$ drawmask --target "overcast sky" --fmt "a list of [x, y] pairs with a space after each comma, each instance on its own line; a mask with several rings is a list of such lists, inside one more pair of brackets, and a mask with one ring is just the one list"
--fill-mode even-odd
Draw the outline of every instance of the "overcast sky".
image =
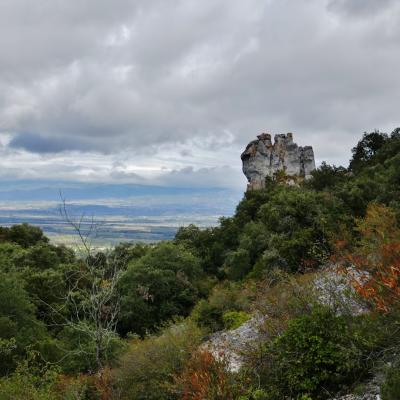
[[109, 181], [177, 185], [245, 187], [245, 180], [241, 173], [240, 153], [248, 142], [262, 131], [277, 133], [293, 132], [298, 145], [312, 145], [318, 161], [347, 165], [351, 149], [364, 131], [378, 129], [389, 132], [400, 124], [400, 0], [61, 0], [0, 0], [0, 179], [34, 178]]

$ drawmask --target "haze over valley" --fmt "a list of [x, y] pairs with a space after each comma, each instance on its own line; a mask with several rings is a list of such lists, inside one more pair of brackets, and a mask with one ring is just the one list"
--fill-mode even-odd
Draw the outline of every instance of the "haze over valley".
[[53, 242], [74, 245], [77, 234], [59, 210], [64, 201], [70, 217], [76, 220], [83, 216], [86, 229], [93, 221], [96, 226], [96, 232], [93, 245], [104, 247], [114, 245], [120, 242], [133, 241], [153, 242], [173, 238], [178, 228], [193, 223], [203, 227], [216, 226], [220, 217], [232, 215], [237, 203], [242, 195], [242, 191], [223, 188], [182, 188], [127, 184], [112, 184], [44, 181], [37, 181], [0, 182], [0, 225], [5, 226], [22, 223], [28, 223], [41, 227]]

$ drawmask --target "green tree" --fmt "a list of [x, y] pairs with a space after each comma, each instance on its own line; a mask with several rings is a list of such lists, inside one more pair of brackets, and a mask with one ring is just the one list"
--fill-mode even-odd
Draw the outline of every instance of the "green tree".
[[129, 266], [121, 281], [120, 291], [121, 295], [121, 315], [119, 323], [119, 330], [123, 335], [131, 331], [143, 335], [148, 330], [152, 331], [163, 322], [177, 315], [187, 315], [199, 296], [200, 281], [202, 274], [198, 258], [182, 245], [165, 242], [155, 246], [143, 257], [133, 261]]
[[335, 186], [342, 184], [348, 179], [348, 174], [347, 170], [343, 167], [339, 166], [339, 167], [329, 165], [325, 162], [322, 162], [321, 166], [311, 172], [312, 177], [313, 178], [306, 182], [306, 186], [310, 187], [318, 191], [327, 190], [331, 190], [335, 188]]
[[26, 248], [34, 245], [40, 242], [44, 242], [46, 243], [49, 241], [47, 237], [45, 237], [42, 230], [38, 227], [33, 226], [25, 223], [18, 225], [14, 225], [7, 230], [5, 236], [5, 240], [13, 242], [18, 244]]
[[28, 295], [23, 286], [23, 281], [14, 274], [0, 272], [0, 340], [7, 343], [8, 351], [0, 352], [0, 374], [5, 374], [11, 371], [15, 368], [15, 362], [22, 359], [25, 355], [28, 348], [40, 349], [42, 345], [48, 337], [44, 325], [36, 319], [35, 312], [35, 307], [30, 300]]
[[370, 161], [377, 152], [385, 143], [388, 139], [388, 135], [377, 130], [370, 133], [364, 133], [363, 137], [358, 143], [352, 150], [353, 157], [350, 161], [349, 169], [354, 172], [358, 172], [362, 168]]

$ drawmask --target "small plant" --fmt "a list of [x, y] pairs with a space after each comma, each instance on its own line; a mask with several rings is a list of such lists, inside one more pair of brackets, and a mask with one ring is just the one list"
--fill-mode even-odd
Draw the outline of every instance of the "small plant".
[[398, 400], [400, 397], [400, 369], [399, 365], [390, 367], [386, 374], [385, 380], [381, 388], [381, 396], [382, 400]]
[[250, 389], [246, 395], [241, 396], [237, 399], [240, 400], [269, 400], [270, 398], [268, 394], [265, 390], [261, 389]]
[[[221, 285], [216, 286], [207, 300], [203, 299], [197, 303], [192, 312], [191, 317], [198, 326], [203, 327], [212, 332], [224, 329], [233, 329], [225, 325], [224, 315], [229, 312], [239, 312], [248, 309], [248, 306], [246, 298], [243, 294], [244, 288], [237, 284], [226, 283]], [[243, 318], [246, 313], [242, 313], [240, 318]]]
[[228, 311], [223, 314], [223, 316], [224, 328], [228, 330], [232, 330], [237, 328], [250, 319], [250, 315], [243, 311]]
[[180, 400], [201, 400], [205, 399], [222, 400], [232, 400], [237, 399], [238, 394], [233, 375], [228, 371], [226, 362], [222, 354], [217, 360], [209, 351], [199, 351], [194, 353], [183, 372], [176, 379], [177, 388], [180, 395]]

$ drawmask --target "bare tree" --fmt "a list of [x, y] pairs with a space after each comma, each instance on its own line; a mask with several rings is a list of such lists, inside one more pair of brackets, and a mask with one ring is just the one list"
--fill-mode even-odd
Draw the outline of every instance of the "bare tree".
[[118, 286], [122, 273], [121, 264], [111, 253], [102, 253], [96, 250], [92, 244], [98, 228], [93, 218], [88, 219], [83, 215], [75, 220], [67, 210], [66, 200], [62, 198], [62, 203], [60, 207], [60, 212], [63, 218], [74, 230], [78, 238], [77, 249], [80, 255], [80, 269], [67, 283], [68, 287], [65, 302], [70, 311], [68, 317], [63, 317], [62, 324], [89, 339], [94, 345], [94, 354], [90, 354], [91, 350], [80, 344], [75, 353], [94, 356], [96, 370], [101, 370], [107, 358], [109, 348], [116, 336], [116, 328], [120, 305]]

